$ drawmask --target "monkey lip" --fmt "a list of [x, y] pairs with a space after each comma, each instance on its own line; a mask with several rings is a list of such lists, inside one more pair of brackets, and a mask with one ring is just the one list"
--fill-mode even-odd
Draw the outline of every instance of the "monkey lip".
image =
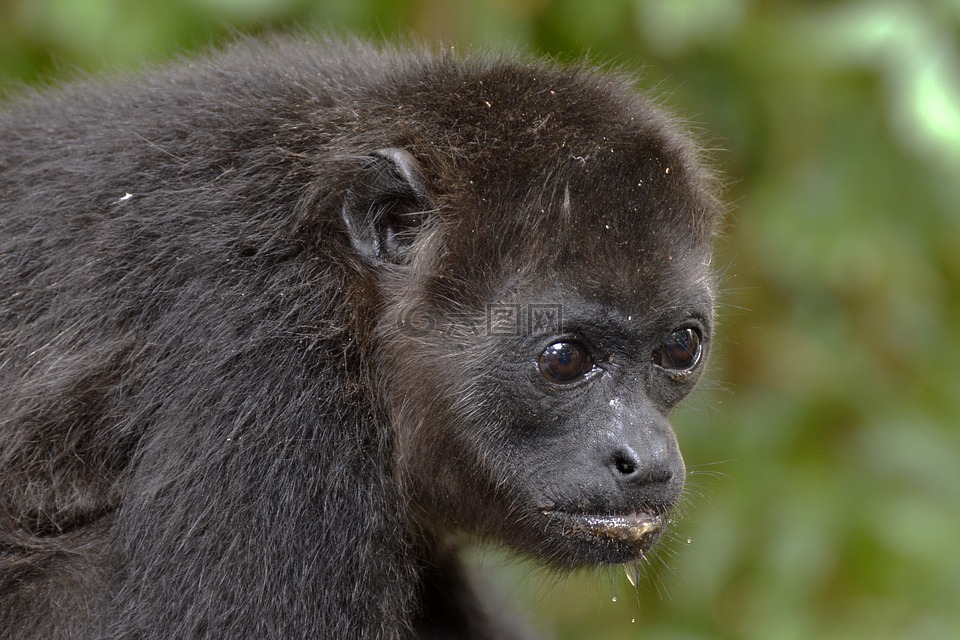
[[559, 511], [543, 511], [550, 520], [550, 524], [559, 528], [563, 534], [571, 537], [607, 540], [620, 543], [624, 543], [641, 548], [648, 548], [657, 540], [667, 521], [664, 515], [641, 512], [613, 515], [584, 514]]

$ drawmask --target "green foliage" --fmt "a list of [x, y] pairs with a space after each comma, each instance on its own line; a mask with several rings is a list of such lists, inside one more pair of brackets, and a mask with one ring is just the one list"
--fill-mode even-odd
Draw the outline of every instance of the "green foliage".
[[[637, 598], [621, 574], [604, 570], [570, 578], [553, 577], [523, 564], [508, 564], [508, 594], [562, 638], [943, 638], [960, 636], [960, 429], [960, 30], [960, 4], [954, 0], [790, 2], [765, 3], [748, 0], [315, 0], [143, 0], [10, 0], [0, 5], [0, 86], [66, 77], [80, 70], [115, 70], [201, 48], [239, 33], [300, 26], [386, 38], [409, 35], [469, 47], [527, 49], [567, 60], [584, 55], [644, 72], [639, 82], [696, 123], [729, 181], [728, 197], [734, 209], [720, 244], [719, 266], [725, 274], [720, 343], [710, 379], [676, 417], [677, 428], [691, 471], [688, 506]], [[478, 563], [504, 570], [491, 551], [480, 551]]]

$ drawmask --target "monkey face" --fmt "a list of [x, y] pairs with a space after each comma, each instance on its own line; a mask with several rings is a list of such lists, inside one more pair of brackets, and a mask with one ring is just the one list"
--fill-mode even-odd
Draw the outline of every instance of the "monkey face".
[[[666, 415], [691, 390], [701, 374], [710, 347], [711, 309], [709, 291], [702, 290], [668, 304], [664, 298], [613, 303], [570, 294], [573, 287], [562, 285], [545, 292], [515, 291], [507, 303], [489, 303], [483, 315], [438, 324], [439, 334], [417, 336], [418, 345], [409, 342], [403, 363], [419, 381], [398, 411], [397, 424], [415, 424], [397, 434], [402, 458], [415, 499], [429, 524], [441, 530], [474, 532], [501, 540], [563, 566], [637, 561], [661, 536], [684, 486], [685, 466]], [[426, 341], [439, 341], [445, 346], [426, 360], [412, 357]], [[409, 326], [426, 327], [424, 319], [409, 317]], [[414, 406], [428, 407], [428, 414], [410, 415]]]
[[709, 346], [709, 308], [686, 307], [657, 318], [617, 310], [581, 300], [561, 304], [558, 332], [538, 332], [511, 345], [499, 391], [500, 401], [499, 418], [509, 424], [509, 449], [517, 454], [506, 484], [527, 500], [529, 531], [516, 542], [566, 563], [619, 563], [638, 559], [661, 535], [684, 486], [685, 466], [666, 415], [675, 403], [689, 392], [701, 372]]
[[[685, 466], [667, 416], [672, 407], [690, 392], [700, 376], [710, 348], [712, 299], [692, 265], [670, 261], [658, 280], [672, 283], [668, 288], [644, 281], [618, 292], [610, 277], [593, 292], [579, 282], [560, 282], [544, 291], [541, 284], [512, 292], [509, 303], [489, 305], [482, 333], [471, 340], [463, 332], [451, 331], [461, 343], [473, 345], [460, 351], [459, 363], [471, 362], [455, 397], [464, 398], [451, 407], [458, 415], [450, 421], [465, 428], [455, 434], [471, 453], [457, 465], [461, 473], [482, 478], [480, 485], [469, 488], [490, 501], [485, 510], [462, 494], [442, 508], [453, 512], [455, 520], [562, 564], [621, 563], [639, 559], [661, 536], [684, 486]], [[633, 295], [643, 283], [646, 294]], [[686, 277], [690, 279], [683, 288], [676, 285]]]
[[468, 311], [462, 306], [430, 305], [428, 297], [396, 317], [392, 381], [402, 398], [394, 407], [398, 467], [427, 527], [443, 532], [462, 531], [500, 540], [561, 566], [638, 561], [663, 534], [684, 485], [685, 464], [666, 416], [694, 388], [710, 351], [713, 295], [704, 272], [709, 261], [705, 248], [675, 254], [650, 249], [633, 254], [645, 257], [617, 263], [578, 260], [578, 265], [552, 266], [546, 272], [517, 275], [511, 267], [487, 302]]

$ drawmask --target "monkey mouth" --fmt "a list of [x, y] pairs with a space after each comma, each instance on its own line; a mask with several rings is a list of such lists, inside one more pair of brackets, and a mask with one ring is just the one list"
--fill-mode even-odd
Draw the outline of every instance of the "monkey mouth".
[[552, 510], [543, 512], [548, 519], [547, 526], [562, 537], [595, 549], [596, 560], [605, 563], [617, 563], [628, 562], [643, 555], [645, 551], [649, 550], [659, 539], [668, 521], [665, 515], [647, 512], [639, 512], [624, 514], [587, 514]]

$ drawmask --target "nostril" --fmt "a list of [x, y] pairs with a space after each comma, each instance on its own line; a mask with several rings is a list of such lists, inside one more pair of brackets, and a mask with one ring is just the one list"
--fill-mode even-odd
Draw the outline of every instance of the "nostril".
[[630, 455], [622, 451], [619, 451], [614, 454], [613, 458], [614, 466], [619, 473], [625, 476], [630, 476], [636, 473], [637, 469], [637, 463]]
[[641, 458], [630, 448], [620, 448], [615, 451], [609, 460], [611, 471], [621, 481], [628, 481], [632, 483], [652, 484], [669, 483], [673, 477], [673, 472], [667, 461]]

